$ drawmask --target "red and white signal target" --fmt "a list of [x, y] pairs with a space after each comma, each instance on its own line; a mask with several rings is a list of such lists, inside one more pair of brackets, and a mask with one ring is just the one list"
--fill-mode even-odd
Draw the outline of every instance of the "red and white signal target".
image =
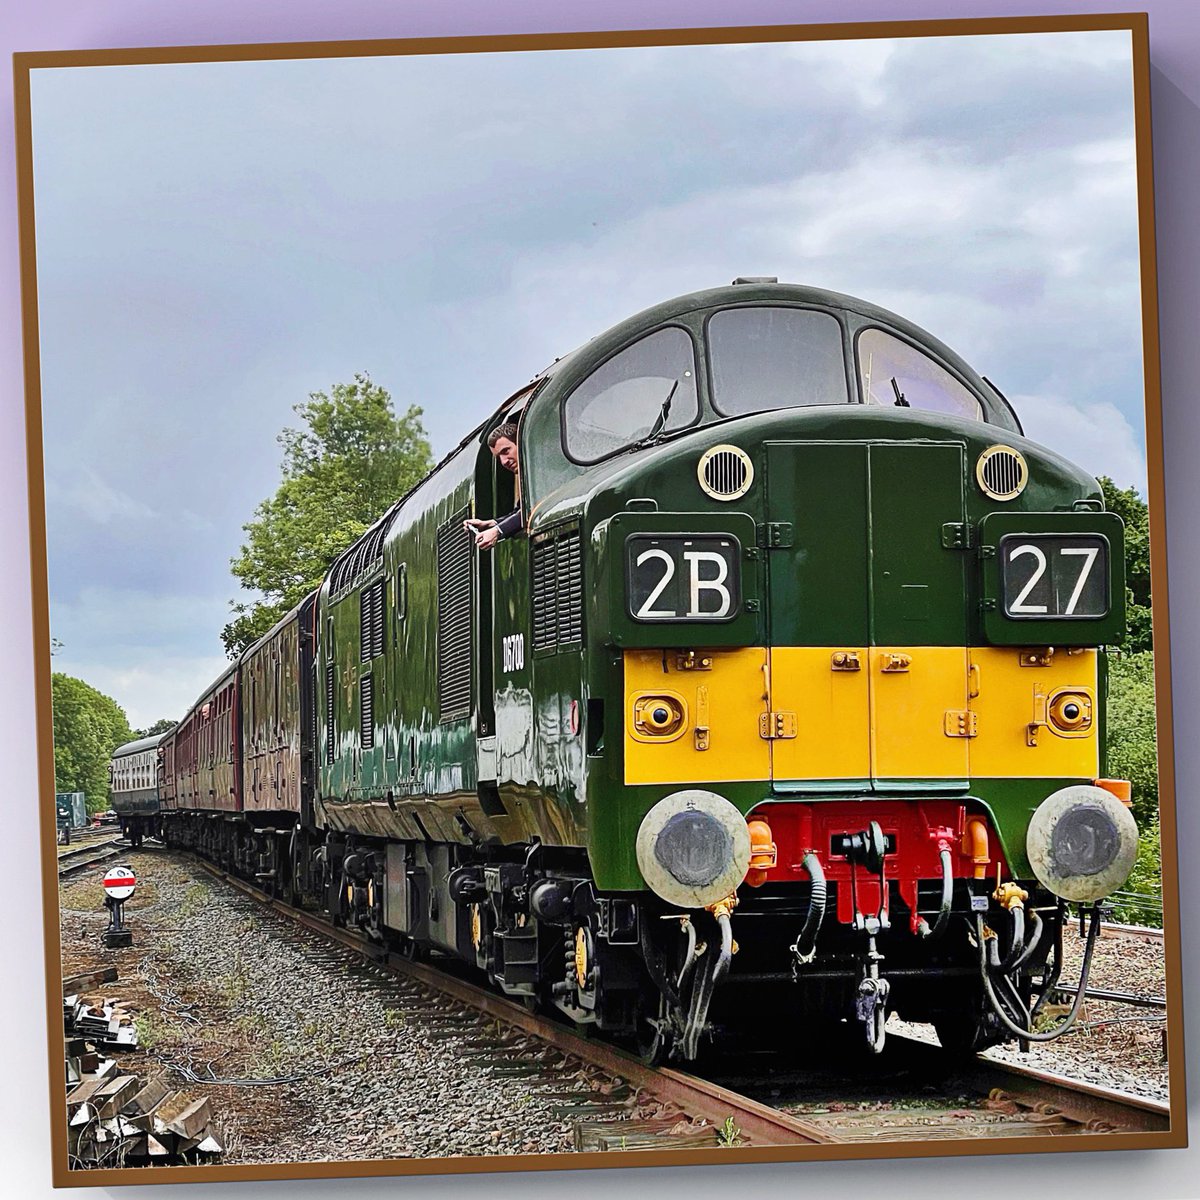
[[133, 870], [126, 866], [119, 866], [109, 870], [104, 876], [103, 885], [108, 897], [116, 901], [125, 901], [133, 895], [136, 885], [136, 880]]

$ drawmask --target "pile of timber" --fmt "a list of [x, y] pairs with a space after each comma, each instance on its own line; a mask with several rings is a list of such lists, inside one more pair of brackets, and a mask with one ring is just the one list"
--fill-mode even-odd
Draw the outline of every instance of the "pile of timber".
[[137, 1043], [132, 1013], [116, 999], [80, 999], [84, 990], [116, 980], [116, 970], [110, 969], [64, 980], [65, 1055], [67, 1075], [68, 1150], [72, 1166], [99, 1167], [177, 1164], [210, 1161], [224, 1151], [212, 1128], [212, 1114], [207, 1096], [195, 1099], [182, 1091], [173, 1090], [161, 1077], [144, 1080], [101, 1054], [103, 1049], [133, 1049]]

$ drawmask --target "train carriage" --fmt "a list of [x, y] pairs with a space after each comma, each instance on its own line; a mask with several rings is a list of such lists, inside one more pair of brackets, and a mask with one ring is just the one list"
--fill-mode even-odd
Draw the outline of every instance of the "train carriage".
[[[626, 321], [560, 360], [514, 396], [336, 561], [310, 605], [312, 662], [293, 656], [300, 727], [311, 728], [312, 814], [301, 809], [286, 868], [291, 886], [378, 939], [473, 960], [504, 990], [637, 1040], [646, 1056], [695, 1057], [706, 1037], [742, 1024], [765, 1030], [828, 1018], [857, 1020], [878, 1050], [888, 1009], [935, 1024], [944, 1042], [969, 1048], [1015, 1036], [1035, 1041], [1034, 1017], [1058, 974], [1068, 902], [1092, 906], [1125, 879], [1137, 843], [1125, 784], [1105, 777], [1105, 647], [1120, 640], [1124, 626], [1123, 531], [1092, 476], [1026, 437], [1005, 397], [943, 344], [899, 316], [847, 296], [762, 279], [669, 300]], [[499, 517], [520, 504], [527, 533], [479, 553], [463, 519]], [[517, 421], [520, 485], [487, 451], [488, 432]]]
[[134, 847], [140, 846], [145, 837], [161, 837], [162, 777], [160, 769], [160, 748], [169, 735], [169, 731], [123, 744], [112, 752], [109, 769], [109, 778], [112, 808], [117, 815], [122, 833]]

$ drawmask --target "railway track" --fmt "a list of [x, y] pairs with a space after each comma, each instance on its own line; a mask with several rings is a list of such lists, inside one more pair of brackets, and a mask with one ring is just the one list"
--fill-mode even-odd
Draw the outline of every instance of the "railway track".
[[107, 839], [95, 838], [88, 844], [64, 850], [58, 854], [58, 876], [60, 880], [76, 875], [92, 867], [108, 861], [129, 850], [129, 844], [120, 839], [120, 834], [109, 831]]
[[838, 1146], [849, 1143], [1078, 1136], [1095, 1134], [1161, 1132], [1170, 1128], [1167, 1105], [1055, 1075], [977, 1058], [952, 1061], [938, 1047], [894, 1036], [883, 1059], [856, 1055], [798, 1068], [777, 1051], [751, 1073], [716, 1062], [696, 1074], [671, 1068], [652, 1068], [614, 1045], [589, 1039], [486, 988], [387, 950], [356, 933], [289, 906], [211, 864], [193, 858], [200, 868], [313, 934], [357, 952], [372, 978], [395, 994], [387, 1003], [407, 1018], [423, 1020], [433, 1040], [454, 1040], [501, 1077], [511, 1077], [555, 1100], [564, 1118], [572, 1120], [577, 1150], [670, 1150], [712, 1147]]

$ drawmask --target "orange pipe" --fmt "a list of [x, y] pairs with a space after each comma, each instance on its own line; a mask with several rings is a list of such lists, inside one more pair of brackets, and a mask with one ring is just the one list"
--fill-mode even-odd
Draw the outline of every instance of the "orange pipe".
[[991, 860], [987, 824], [984, 818], [976, 816], [968, 819], [963, 837], [962, 853], [971, 859], [974, 865], [974, 879], [985, 879], [987, 866]]
[[1113, 795], [1126, 807], [1132, 807], [1131, 781], [1127, 780], [1098, 778], [1093, 781], [1094, 786], [1108, 791]]

